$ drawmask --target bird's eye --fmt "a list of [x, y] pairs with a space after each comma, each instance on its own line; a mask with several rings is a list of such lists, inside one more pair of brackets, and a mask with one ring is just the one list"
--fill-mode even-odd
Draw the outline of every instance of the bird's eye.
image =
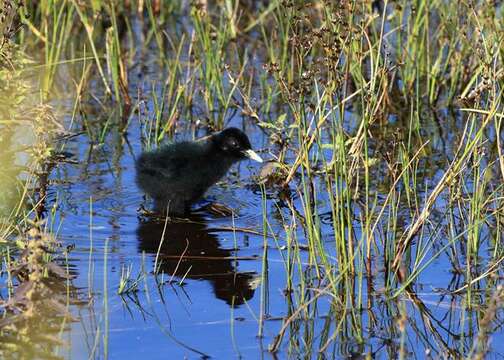
[[237, 140], [231, 139], [229, 143], [230, 146], [234, 148], [238, 147], [238, 145], [236, 141]]

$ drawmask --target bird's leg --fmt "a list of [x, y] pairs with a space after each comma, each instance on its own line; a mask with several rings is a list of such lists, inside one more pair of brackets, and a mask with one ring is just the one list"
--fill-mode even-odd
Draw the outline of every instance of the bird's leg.
[[142, 216], [150, 216], [154, 214], [157, 214], [157, 212], [149, 210], [150, 209], [145, 208], [144, 204], [142, 203], [137, 210], [137, 213]]

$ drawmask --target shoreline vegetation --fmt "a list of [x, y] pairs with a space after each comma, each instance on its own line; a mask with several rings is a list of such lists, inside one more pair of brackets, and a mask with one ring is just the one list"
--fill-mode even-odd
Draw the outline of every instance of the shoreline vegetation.
[[[274, 251], [281, 260], [285, 313], [267, 347], [269, 352], [310, 357], [333, 354], [342, 334], [352, 328], [352, 338], [365, 349], [376, 306], [392, 314], [390, 357], [409, 358], [419, 349], [434, 357], [482, 359], [492, 355], [497, 336], [501, 336], [504, 295], [502, 284], [504, 205], [503, 102], [504, 68], [504, 6], [499, 1], [323, 1], [268, 0], [258, 1], [66, 0], [0, 1], [0, 217], [1, 284], [0, 296], [0, 356], [4, 358], [63, 357], [59, 349], [66, 346], [61, 336], [71, 323], [79, 321], [71, 307], [95, 301], [94, 296], [72, 285], [78, 274], [69, 260], [74, 245], [59, 239], [60, 209], [58, 168], [87, 161], [66, 149], [75, 137], [86, 137], [91, 149], [103, 147], [112, 135], [127, 148], [132, 127], [138, 126], [144, 150], [174, 139], [179, 132], [221, 131], [236, 115], [262, 136], [263, 152], [270, 159], [253, 185], [262, 196], [263, 212], [256, 227], [238, 229], [233, 225], [231, 231], [263, 236], [259, 289], [261, 305], [257, 317], [257, 336], [263, 337], [272, 294], [268, 293], [269, 259]], [[425, 275], [438, 268], [441, 257], [444, 270], [458, 279], [437, 292], [456, 303], [454, 332], [436, 319], [421, 297]], [[122, 268], [116, 294], [104, 294], [104, 298], [141, 292], [146, 277], [159, 277], [157, 254], [154, 269], [143, 269], [135, 279], [131, 268]], [[109, 356], [106, 331], [98, 337], [90, 357]], [[415, 346], [406, 340], [408, 331], [417, 332], [416, 326], [426, 327]], [[317, 306], [322, 300], [330, 305], [326, 320], [318, 319]], [[411, 324], [408, 305], [420, 314], [421, 324]], [[315, 336], [309, 319], [327, 322]], [[205, 358], [205, 353], [174, 341], [191, 353]], [[148, 86], [138, 87], [138, 78], [150, 75]], [[94, 194], [89, 194], [91, 230]], [[158, 75], [142, 73], [147, 63]], [[362, 349], [363, 357], [373, 358], [377, 353]]]

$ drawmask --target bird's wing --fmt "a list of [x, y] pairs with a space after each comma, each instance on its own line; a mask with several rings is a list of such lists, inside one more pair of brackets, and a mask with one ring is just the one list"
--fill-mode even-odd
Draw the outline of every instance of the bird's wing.
[[[187, 176], [187, 173], [191, 173], [191, 166], [194, 167], [200, 162], [195, 159], [196, 158], [203, 153], [201, 147], [192, 143], [179, 143], [177, 146], [159, 150], [160, 151], [148, 154], [138, 160], [137, 167], [138, 171], [143, 174], [155, 177], [163, 177], [169, 180], [178, 180]], [[192, 169], [193, 172], [198, 169]]]

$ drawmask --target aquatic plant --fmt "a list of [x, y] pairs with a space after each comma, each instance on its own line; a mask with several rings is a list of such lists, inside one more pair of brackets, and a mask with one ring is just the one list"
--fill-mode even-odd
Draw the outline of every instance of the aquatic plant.
[[[149, 150], [175, 137], [193, 138], [226, 127], [230, 121], [262, 134], [260, 144], [272, 160], [262, 172], [261, 184], [248, 184], [262, 200], [257, 224], [231, 227], [236, 245], [236, 233], [252, 234], [260, 246], [257, 263], [259, 306], [250, 305], [245, 297], [231, 301], [233, 348], [238, 354], [236, 304], [249, 306], [259, 336], [267, 338], [270, 352], [282, 351], [293, 357], [363, 354], [372, 357], [382, 348], [391, 357], [404, 358], [417, 349], [438, 357], [483, 357], [492, 352], [489, 344], [502, 316], [501, 266], [503, 261], [502, 234], [504, 161], [501, 132], [503, 75], [503, 5], [495, 2], [397, 1], [215, 1], [41, 1], [24, 4], [4, 1], [0, 21], [4, 42], [0, 87], [11, 92], [13, 74], [38, 74], [40, 99], [37, 109], [22, 112], [39, 119], [39, 145], [30, 149], [39, 166], [31, 169], [39, 177], [31, 183], [45, 186], [18, 187], [17, 194], [36, 205], [31, 213], [16, 211], [2, 234], [5, 244], [12, 240], [17, 219], [37, 218], [49, 208], [58, 216], [57, 200], [47, 199], [50, 175], [64, 158], [65, 143], [43, 133], [53, 124], [51, 132], [66, 137], [71, 130], [85, 135], [86, 154], [80, 180], [89, 175], [94, 157], [109, 160], [114, 191], [120, 188], [125, 159], [141, 147]], [[124, 300], [129, 294], [139, 313], [155, 312], [149, 282], [154, 280], [160, 303], [164, 303], [164, 286], [182, 291], [192, 269], [178, 266], [171, 276], [180, 280], [164, 282], [159, 250], [155, 255], [153, 274], [121, 263], [117, 287]], [[107, 291], [108, 267], [104, 265], [103, 322], [95, 324], [91, 356], [100, 350], [108, 355], [109, 303], [112, 297]], [[433, 311], [424, 289], [443, 264], [443, 289], [432, 290], [447, 309]], [[68, 117], [63, 130], [50, 105], [65, 103]], [[91, 299], [94, 255], [98, 249], [90, 245], [88, 281]], [[26, 91], [11, 93], [10, 98], [25, 101]], [[281, 291], [271, 292], [272, 280], [283, 283]], [[173, 341], [173, 333], [156, 320], [163, 332]], [[104, 249], [105, 265], [110, 255], [108, 238]], [[272, 299], [282, 303], [282, 311], [272, 307]], [[187, 255], [183, 250], [177, 259], [181, 265]], [[1, 125], [18, 120], [11, 114]], [[20, 173], [15, 171], [7, 177], [17, 179]], [[28, 64], [27, 53], [37, 65]], [[143, 310], [142, 300], [152, 308]]]

